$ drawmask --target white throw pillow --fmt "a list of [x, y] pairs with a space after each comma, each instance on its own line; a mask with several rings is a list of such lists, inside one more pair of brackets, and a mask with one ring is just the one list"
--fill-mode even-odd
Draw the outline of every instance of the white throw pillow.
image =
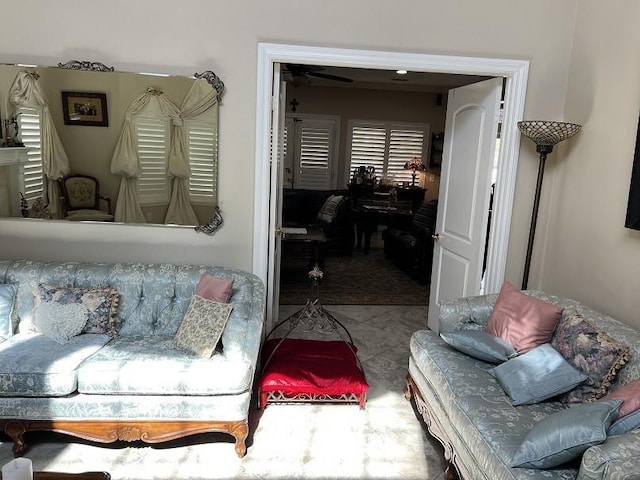
[[81, 304], [62, 304], [54, 302], [42, 302], [36, 307], [35, 312], [34, 324], [38, 332], [59, 343], [65, 343], [75, 336], [80, 334], [85, 326], [88, 316], [87, 310]]

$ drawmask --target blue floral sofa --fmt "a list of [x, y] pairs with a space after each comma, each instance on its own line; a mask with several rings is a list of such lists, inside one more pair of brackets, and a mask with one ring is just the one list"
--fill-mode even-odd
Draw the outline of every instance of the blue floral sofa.
[[[21, 455], [26, 450], [25, 433], [38, 430], [55, 431], [98, 442], [131, 441], [139, 440], [155, 443], [204, 432], [225, 432], [235, 437], [235, 450], [240, 457], [246, 453], [245, 441], [248, 435], [248, 414], [264, 321], [264, 286], [254, 274], [218, 267], [160, 264], [112, 264], [2, 260], [0, 264], [0, 284], [16, 284], [18, 288], [9, 325], [0, 325], [0, 331], [9, 332], [5, 340], [0, 338], [0, 427], [14, 441], [14, 454]], [[115, 317], [116, 335], [82, 334], [61, 345], [43, 335], [24, 332], [34, 317], [34, 290], [42, 283], [64, 287], [87, 287], [108, 286], [117, 289], [120, 298]], [[222, 348], [209, 358], [203, 358], [173, 347], [172, 340], [188, 307], [197, 284], [203, 272], [234, 281], [231, 299], [233, 309], [221, 336]]]
[[[431, 330], [421, 330], [413, 333], [410, 343], [410, 354], [406, 398], [413, 398], [430, 432], [444, 447], [448, 478], [507, 480], [549, 479], [553, 480], [640, 479], [640, 428], [620, 435], [607, 436], [603, 443], [590, 447], [574, 461], [557, 467], [544, 469], [512, 467], [511, 463], [523, 440], [534, 427], [555, 413], [567, 409], [566, 405], [554, 398], [533, 404], [514, 406], [496, 378], [488, 372], [494, 366], [453, 349]], [[632, 357], [619, 371], [609, 389], [611, 390], [640, 378], [640, 332], [579, 302], [536, 291], [526, 291], [527, 294], [563, 308], [563, 318], [576, 312], [615, 339], [622, 341], [630, 347]], [[458, 332], [464, 330], [484, 330], [498, 295], [486, 295], [445, 302], [440, 306], [440, 332]]]

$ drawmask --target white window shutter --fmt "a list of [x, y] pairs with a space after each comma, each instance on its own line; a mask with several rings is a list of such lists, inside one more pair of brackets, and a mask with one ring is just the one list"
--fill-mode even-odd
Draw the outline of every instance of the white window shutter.
[[24, 166], [24, 195], [27, 200], [32, 200], [42, 197], [43, 191], [42, 145], [41, 144], [41, 118], [39, 110], [35, 108], [20, 108], [18, 117], [21, 140], [24, 145], [29, 148], [28, 154], [28, 160]]
[[385, 125], [366, 124], [362, 123], [358, 124], [354, 123], [351, 128], [350, 165], [350, 171], [352, 176], [354, 170], [362, 166], [375, 168], [376, 175], [380, 177], [384, 174], [386, 151], [386, 139], [387, 135]]
[[331, 154], [333, 143], [333, 137], [334, 133], [333, 124], [325, 124], [313, 122], [305, 122], [299, 130], [300, 138], [299, 146], [300, 150], [299, 173], [296, 177], [296, 184], [297, 188], [313, 189], [327, 189], [330, 187], [329, 164], [331, 160]]
[[404, 170], [404, 164], [414, 157], [421, 158], [424, 163], [426, 147], [425, 142], [428, 137], [429, 129], [429, 124], [415, 124], [411, 123], [403, 124], [391, 122], [376, 122], [351, 120], [349, 124], [350, 136], [350, 176], [361, 166], [375, 168], [375, 175], [379, 181], [384, 177], [395, 183], [400, 183], [411, 180], [411, 170]]
[[167, 174], [167, 163], [169, 128], [168, 120], [151, 117], [136, 116], [134, 120], [137, 142], [138, 155], [141, 172], [138, 183], [141, 204], [156, 204], [169, 203], [169, 192]]
[[211, 204], [215, 197], [215, 191], [216, 187], [215, 178], [215, 172], [217, 161], [217, 146], [218, 142], [217, 131], [214, 127], [211, 122], [206, 122], [188, 121], [187, 125], [189, 162], [191, 173], [189, 180], [190, 199], [195, 203], [200, 203]]
[[388, 161], [387, 168], [387, 178], [394, 182], [412, 181], [412, 170], [404, 170], [404, 164], [409, 160], [415, 157], [420, 158], [425, 162], [423, 154], [425, 150], [425, 139], [428, 138], [428, 129], [425, 133], [425, 128], [417, 128], [409, 126], [392, 126], [390, 132], [390, 140]]

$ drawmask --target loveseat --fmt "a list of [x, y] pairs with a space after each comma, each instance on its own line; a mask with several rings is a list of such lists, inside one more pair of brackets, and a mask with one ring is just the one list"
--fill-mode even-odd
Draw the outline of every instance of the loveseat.
[[[497, 368], [495, 363], [478, 359], [452, 346], [432, 330], [421, 330], [414, 333], [410, 342], [409, 369], [407, 379], [407, 398], [413, 398], [430, 432], [443, 445], [450, 478], [503, 480], [510, 479], [585, 479], [640, 479], [640, 430], [636, 429], [639, 411], [616, 421], [616, 412], [620, 413], [620, 401], [615, 398], [619, 388], [637, 386], [640, 375], [640, 332], [579, 302], [537, 291], [528, 291], [521, 293], [564, 308], [550, 343], [539, 347], [544, 348], [556, 344], [559, 333], [571, 319], [582, 318], [599, 330], [630, 349], [619, 362], [617, 376], [609, 375], [599, 387], [607, 390], [607, 396], [594, 401], [576, 404], [559, 401], [560, 396], [517, 406], [495, 375]], [[484, 335], [498, 296], [487, 295], [442, 302], [439, 317], [441, 334], [450, 341], [452, 334], [479, 332]], [[517, 455], [535, 445], [535, 433], [546, 448], [557, 448], [554, 442], [563, 442], [572, 436], [563, 431], [566, 426], [590, 438], [571, 449], [566, 445], [556, 450], [558, 456], [572, 452], [575, 458], [552, 467], [536, 466], [512, 466]], [[590, 419], [597, 423], [589, 409], [601, 407], [609, 403], [607, 414], [599, 418], [597, 428], [589, 429]], [[599, 333], [593, 337], [572, 334], [577, 348], [585, 338], [603, 340], [605, 334]], [[581, 412], [569, 427], [562, 420], [566, 415]], [[589, 355], [598, 354], [593, 350], [584, 354], [583, 364], [590, 364]], [[538, 456], [535, 461], [543, 461], [551, 457]], [[570, 390], [564, 394], [571, 396], [574, 391]], [[555, 381], [549, 377], [547, 384]], [[527, 384], [522, 390], [530, 390]]]
[[[25, 432], [41, 430], [55, 431], [98, 442], [133, 441], [156, 443], [203, 432], [223, 432], [233, 435], [238, 456], [245, 455], [248, 430], [248, 413], [263, 327], [264, 289], [262, 282], [252, 274], [237, 270], [199, 265], [50, 262], [3, 259], [0, 263], [0, 284], [18, 286], [12, 309], [0, 308], [0, 427], [14, 442], [14, 454], [21, 455], [26, 450]], [[79, 289], [117, 291], [117, 301], [112, 304], [113, 331], [101, 330], [99, 323], [71, 338], [52, 340], [58, 332], [38, 333], [46, 311], [34, 305], [43, 299], [36, 292], [61, 299]], [[205, 273], [232, 288], [229, 302], [232, 306], [219, 340], [207, 356], [177, 347], [173, 341], [196, 297], [194, 292]], [[89, 293], [81, 297], [87, 309], [101, 311], [94, 293]]]

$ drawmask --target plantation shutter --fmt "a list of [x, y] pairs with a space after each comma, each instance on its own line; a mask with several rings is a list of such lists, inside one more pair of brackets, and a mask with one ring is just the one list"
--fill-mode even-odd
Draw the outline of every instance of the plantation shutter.
[[137, 141], [137, 147], [140, 170], [140, 176], [138, 182], [138, 186], [141, 204], [167, 203], [169, 199], [169, 193], [167, 175], [167, 161], [169, 130], [169, 120], [150, 117], [136, 116], [134, 121]]
[[375, 168], [375, 176], [379, 179], [386, 178], [395, 183], [399, 183], [411, 180], [411, 170], [404, 170], [404, 164], [414, 156], [425, 160], [425, 141], [428, 137], [429, 129], [429, 124], [404, 124], [389, 122], [351, 121], [349, 122], [350, 136], [350, 175], [354, 174], [354, 170], [362, 166]]
[[216, 155], [218, 142], [217, 131], [210, 122], [202, 122], [190, 121], [187, 124], [188, 140], [188, 150], [190, 171], [189, 186], [190, 197], [192, 202], [199, 203], [211, 204], [215, 194], [215, 178], [214, 174], [217, 161]]
[[351, 130], [351, 141], [350, 156], [351, 160], [350, 167], [350, 174], [352, 175], [354, 170], [362, 166], [375, 168], [376, 175], [381, 177], [384, 171], [386, 154], [386, 140], [387, 134], [385, 126], [378, 126], [370, 124], [353, 124]]
[[298, 174], [295, 179], [297, 188], [316, 189], [328, 189], [330, 186], [329, 163], [330, 164], [334, 133], [333, 124], [326, 124], [325, 122], [305, 121], [302, 126], [298, 131], [299, 136], [299, 159]]
[[412, 177], [412, 170], [404, 170], [404, 164], [410, 159], [415, 157], [422, 158], [424, 163], [426, 159], [423, 155], [425, 148], [425, 139], [428, 138], [428, 131], [424, 127], [420, 129], [409, 126], [391, 126], [389, 141], [389, 152], [387, 165], [386, 176], [396, 182], [411, 181]]
[[18, 118], [22, 144], [30, 149], [27, 154], [28, 159], [24, 166], [24, 195], [27, 200], [32, 200], [42, 197], [43, 193], [43, 179], [42, 156], [41, 133], [41, 117], [38, 109], [22, 107], [19, 110]]

